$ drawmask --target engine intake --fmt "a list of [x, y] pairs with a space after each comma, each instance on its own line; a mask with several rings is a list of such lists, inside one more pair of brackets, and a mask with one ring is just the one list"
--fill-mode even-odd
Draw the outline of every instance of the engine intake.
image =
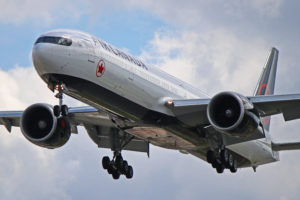
[[251, 134], [258, 128], [259, 122], [259, 118], [253, 113], [249, 110], [253, 109], [253, 105], [249, 101], [247, 98], [239, 94], [232, 92], [223, 92], [218, 94], [213, 97], [208, 105], [207, 112], [207, 116], [210, 123], [215, 129], [223, 133], [227, 134], [231, 136], [247, 136]]
[[66, 117], [60, 117], [58, 118], [54, 116], [52, 107], [51, 105], [38, 103], [39, 104], [34, 104], [30, 106], [23, 112], [20, 123], [21, 130], [25, 138], [31, 142], [39, 146], [51, 149], [60, 147], [64, 145], [70, 138], [71, 132], [70, 124]]

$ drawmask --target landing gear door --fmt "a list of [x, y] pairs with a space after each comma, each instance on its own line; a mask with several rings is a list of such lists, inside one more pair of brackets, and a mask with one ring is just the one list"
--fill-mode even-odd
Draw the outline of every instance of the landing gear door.
[[88, 40], [84, 40], [86, 39], [82, 40], [83, 48], [87, 49], [86, 50], [87, 58], [88, 62], [95, 63], [95, 49], [93, 45], [93, 43]]
[[135, 69], [131, 67], [129, 71], [129, 75], [128, 79], [131, 81], [134, 81], [134, 71]]
[[95, 50], [93, 44], [90, 42], [88, 42], [88, 61], [94, 63], [95, 63], [95, 58], [96, 54], [95, 56]]

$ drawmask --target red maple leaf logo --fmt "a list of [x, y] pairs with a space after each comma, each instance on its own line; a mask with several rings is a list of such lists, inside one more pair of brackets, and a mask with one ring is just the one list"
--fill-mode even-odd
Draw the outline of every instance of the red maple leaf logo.
[[105, 64], [103, 60], [100, 60], [97, 66], [96, 72], [96, 76], [99, 77], [100, 77], [104, 74], [105, 68]]
[[104, 70], [103, 64], [101, 64], [98, 68], [98, 73], [102, 74]]

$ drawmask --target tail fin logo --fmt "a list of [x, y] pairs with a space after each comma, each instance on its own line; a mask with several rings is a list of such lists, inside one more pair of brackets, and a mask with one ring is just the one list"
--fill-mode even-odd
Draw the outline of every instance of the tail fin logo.
[[271, 93], [269, 86], [265, 83], [264, 83], [260, 86], [259, 91], [259, 95], [270, 95]]
[[[270, 90], [268, 86], [268, 84], [264, 83], [260, 86], [259, 91], [259, 95], [263, 95], [267, 96], [265, 95], [269, 95], [271, 94]], [[270, 123], [270, 121], [271, 117], [269, 116], [267, 117], [265, 117], [261, 118], [261, 119], [264, 124], [265, 125], [269, 125]]]

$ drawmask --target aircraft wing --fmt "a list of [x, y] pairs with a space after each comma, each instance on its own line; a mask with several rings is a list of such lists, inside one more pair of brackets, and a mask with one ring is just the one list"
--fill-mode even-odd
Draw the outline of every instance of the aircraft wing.
[[286, 121], [294, 120], [300, 118], [300, 94], [292, 94], [290, 95], [279, 95], [261, 96], [257, 96], [249, 97], [250, 101], [254, 104], [255, 108], [259, 111], [261, 116], [263, 117], [282, 113], [285, 120]]
[[[126, 142], [126, 146], [123, 150], [128, 150], [149, 153], [149, 143], [130, 134], [125, 131], [121, 132], [111, 120], [111, 115], [107, 112], [100, 110], [90, 106], [86, 106], [82, 107], [77, 107], [69, 108], [69, 113], [68, 118], [71, 124], [71, 132], [77, 134], [77, 126], [83, 126], [87, 131], [89, 135], [97, 145], [101, 148], [114, 148], [115, 146], [122, 145], [121, 142]], [[0, 125], [4, 125], [10, 133], [13, 126], [18, 127], [20, 126], [20, 121], [23, 111], [0, 111]]]
[[[277, 95], [261, 96], [257, 96], [247, 97], [254, 107], [259, 113], [261, 117], [269, 116], [278, 114], [282, 113], [285, 121], [295, 120], [300, 118], [300, 94], [291, 94], [289, 95]], [[187, 99], [183, 100], [173, 100], [172, 110], [176, 117], [185, 123], [192, 126], [197, 125], [204, 125], [209, 124], [207, 116], [207, 109], [210, 99]]]
[[3, 111], [1, 112], [0, 113], [0, 124], [5, 126], [8, 131], [11, 132], [11, 127], [14, 126], [19, 126], [20, 122], [20, 119], [22, 115], [23, 111]]

